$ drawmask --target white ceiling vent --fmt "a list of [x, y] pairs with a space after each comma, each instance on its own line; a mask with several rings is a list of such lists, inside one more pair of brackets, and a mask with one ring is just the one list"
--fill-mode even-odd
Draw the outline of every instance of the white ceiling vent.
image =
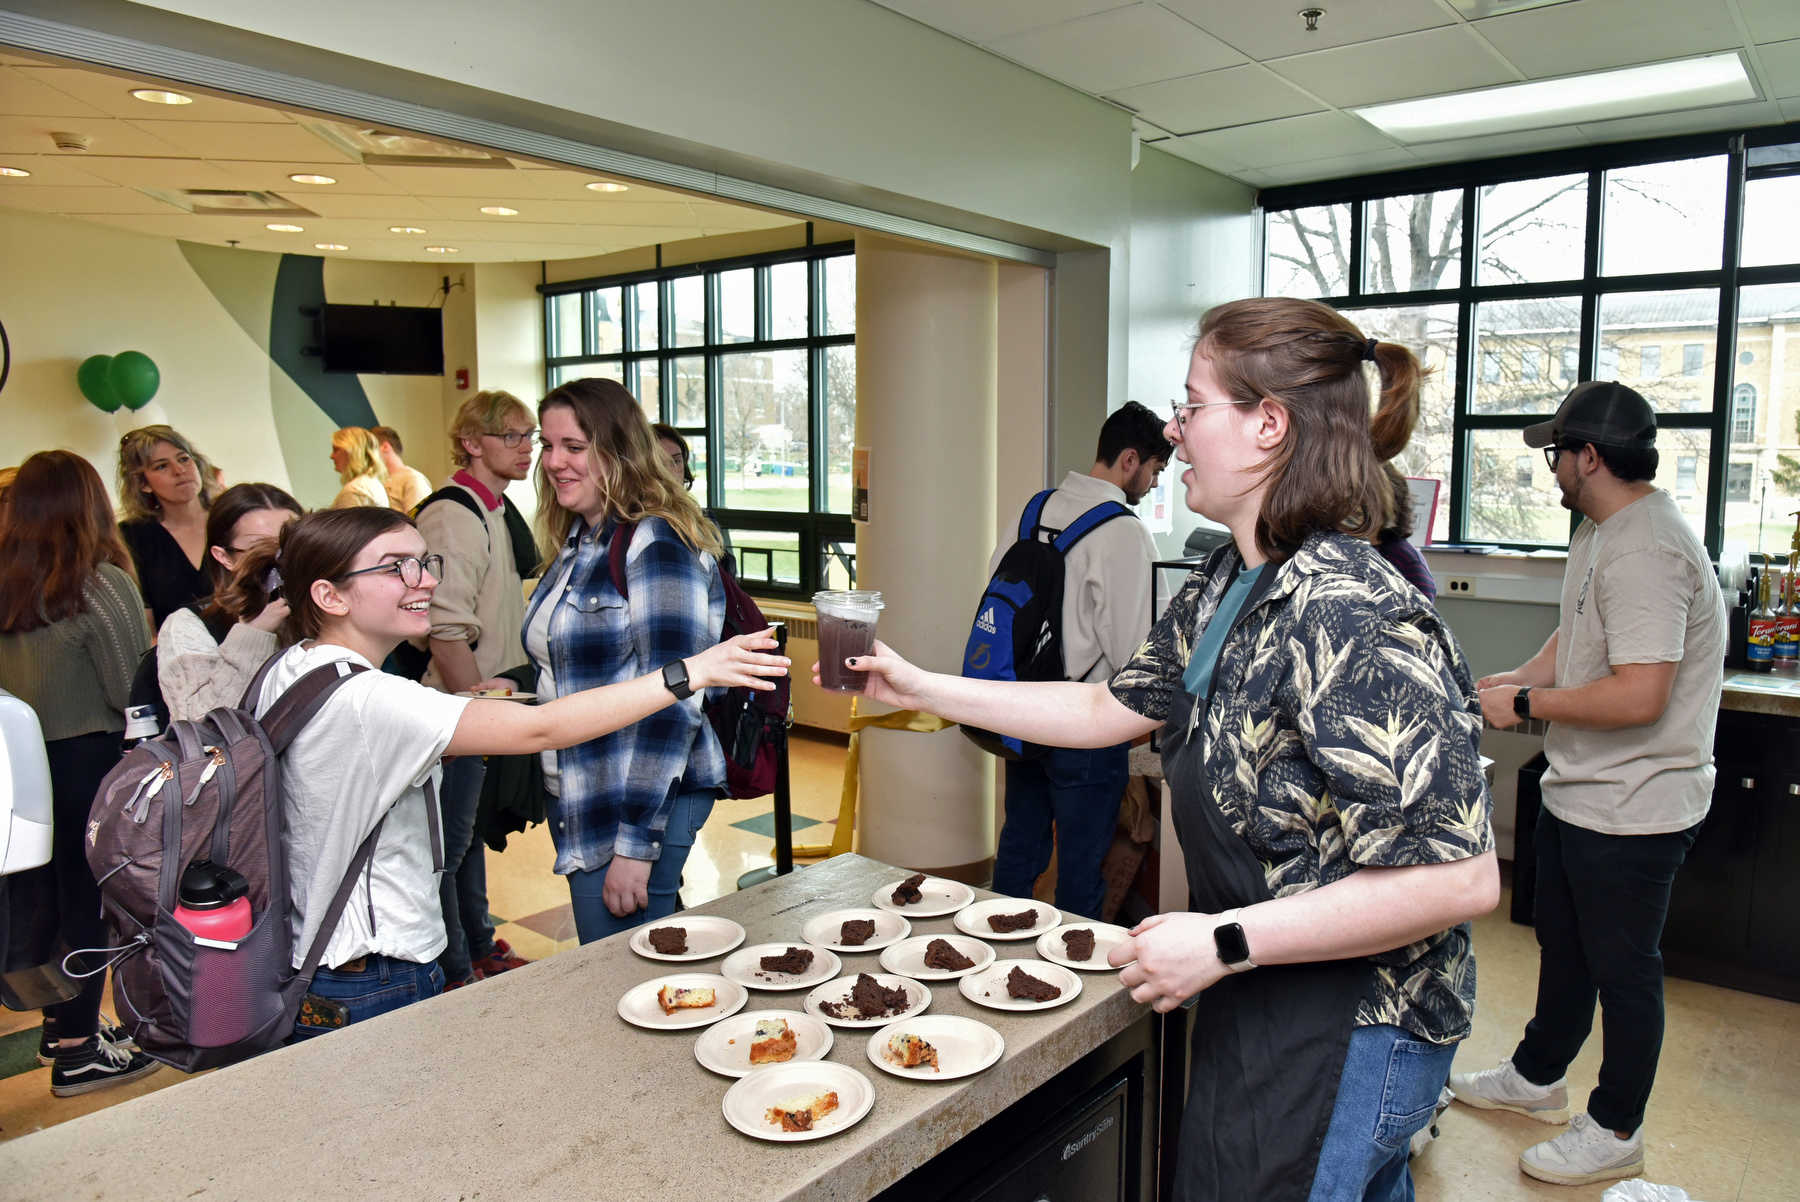
[[366, 165], [515, 169], [511, 160], [482, 151], [406, 134], [396, 133], [376, 128], [321, 121], [303, 123], [306, 128], [335, 149]]
[[318, 214], [274, 192], [249, 190], [173, 189], [139, 188], [141, 192], [189, 213], [200, 215], [311, 217]]

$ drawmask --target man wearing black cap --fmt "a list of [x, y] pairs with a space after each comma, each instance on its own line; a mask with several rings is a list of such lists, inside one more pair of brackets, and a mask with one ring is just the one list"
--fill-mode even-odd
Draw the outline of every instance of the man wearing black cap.
[[[1449, 1085], [1458, 1099], [1477, 1108], [1511, 1110], [1569, 1130], [1522, 1153], [1521, 1168], [1532, 1177], [1563, 1184], [1588, 1184], [1644, 1172], [1643, 1120], [1663, 1036], [1662, 962], [1658, 948], [1672, 881], [1711, 802], [1713, 735], [1721, 690], [1726, 614], [1707, 551], [1669, 494], [1651, 485], [1657, 464], [1655, 412], [1640, 394], [1615, 382], [1590, 381], [1571, 390], [1553, 419], [1524, 430], [1526, 445], [1544, 449], [1567, 507], [1585, 517], [1571, 538], [1558, 629], [1531, 662], [1477, 682], [1485, 718], [1502, 729], [1528, 717], [1549, 720], [1542, 809], [1535, 832], [1538, 878], [1534, 917], [1541, 954], [1536, 1012], [1512, 1057], [1483, 1072], [1452, 1074]], [[1586, 1111], [1570, 1119], [1565, 1072], [1591, 1031], [1596, 995], [1603, 1010], [1604, 1059]]]

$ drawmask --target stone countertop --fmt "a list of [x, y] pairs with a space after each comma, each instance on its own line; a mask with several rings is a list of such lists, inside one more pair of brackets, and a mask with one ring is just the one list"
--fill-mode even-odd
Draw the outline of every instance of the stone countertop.
[[[1028, 1017], [983, 1009], [963, 998], [953, 981], [932, 981], [929, 1014], [959, 1014], [985, 1021], [1007, 1041], [1002, 1061], [974, 1077], [939, 1084], [901, 1080], [872, 1066], [866, 1055], [868, 1032], [835, 1028], [830, 1060], [853, 1067], [875, 1086], [875, 1107], [862, 1121], [839, 1136], [783, 1145], [741, 1136], [722, 1117], [721, 1098], [734, 1081], [703, 1070], [692, 1051], [703, 1028], [667, 1033], [639, 1029], [618, 1018], [616, 1002], [631, 986], [676, 971], [717, 971], [721, 958], [668, 965], [632, 953], [627, 932], [310, 1042], [275, 1052], [0, 1145], [0, 1175], [6, 1196], [31, 1199], [340, 1197], [544, 1199], [638, 1199], [659, 1196], [812, 1200], [867, 1199], [956, 1142], [1147, 1013], [1109, 973], [1082, 973], [1082, 995], [1066, 1005]], [[867, 906], [875, 886], [901, 879], [906, 871], [848, 854], [689, 911], [729, 916], [747, 928], [746, 944], [798, 940], [803, 923], [826, 910]], [[805, 993], [753, 991], [745, 1009], [800, 1009]], [[1033, 940], [992, 943], [1000, 958], [1038, 959]], [[841, 955], [844, 972], [879, 971], [878, 953]], [[914, 935], [950, 933], [951, 918], [912, 919]]]
[[[1734, 669], [1726, 672], [1721, 701], [1721, 709], [1800, 718], [1800, 681], [1794, 673], [1784, 671], [1757, 673]], [[1770, 691], [1779, 686], [1781, 691]]]

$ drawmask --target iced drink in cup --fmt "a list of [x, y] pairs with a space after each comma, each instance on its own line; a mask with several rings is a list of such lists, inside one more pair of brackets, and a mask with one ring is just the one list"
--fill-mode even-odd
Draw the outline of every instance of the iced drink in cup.
[[827, 691], [842, 693], [863, 693], [866, 674], [845, 667], [845, 659], [872, 653], [879, 611], [884, 607], [879, 591], [854, 591], [830, 590], [815, 593], [813, 600], [817, 612], [821, 687]]

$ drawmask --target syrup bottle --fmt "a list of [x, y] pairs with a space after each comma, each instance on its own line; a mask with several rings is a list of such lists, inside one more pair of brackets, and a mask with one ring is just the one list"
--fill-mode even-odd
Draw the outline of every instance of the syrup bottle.
[[1775, 608], [1776, 622], [1772, 652], [1773, 666], [1775, 670], [1792, 672], [1800, 668], [1800, 593], [1796, 593], [1800, 582], [1796, 580], [1796, 573], [1790, 570], [1783, 579], [1781, 603]]
[[1772, 578], [1775, 574], [1772, 568], [1765, 566], [1758, 576], [1758, 600], [1749, 617], [1746, 650], [1746, 666], [1749, 671], [1767, 673], [1773, 670], [1773, 648], [1777, 619], [1770, 603]]

